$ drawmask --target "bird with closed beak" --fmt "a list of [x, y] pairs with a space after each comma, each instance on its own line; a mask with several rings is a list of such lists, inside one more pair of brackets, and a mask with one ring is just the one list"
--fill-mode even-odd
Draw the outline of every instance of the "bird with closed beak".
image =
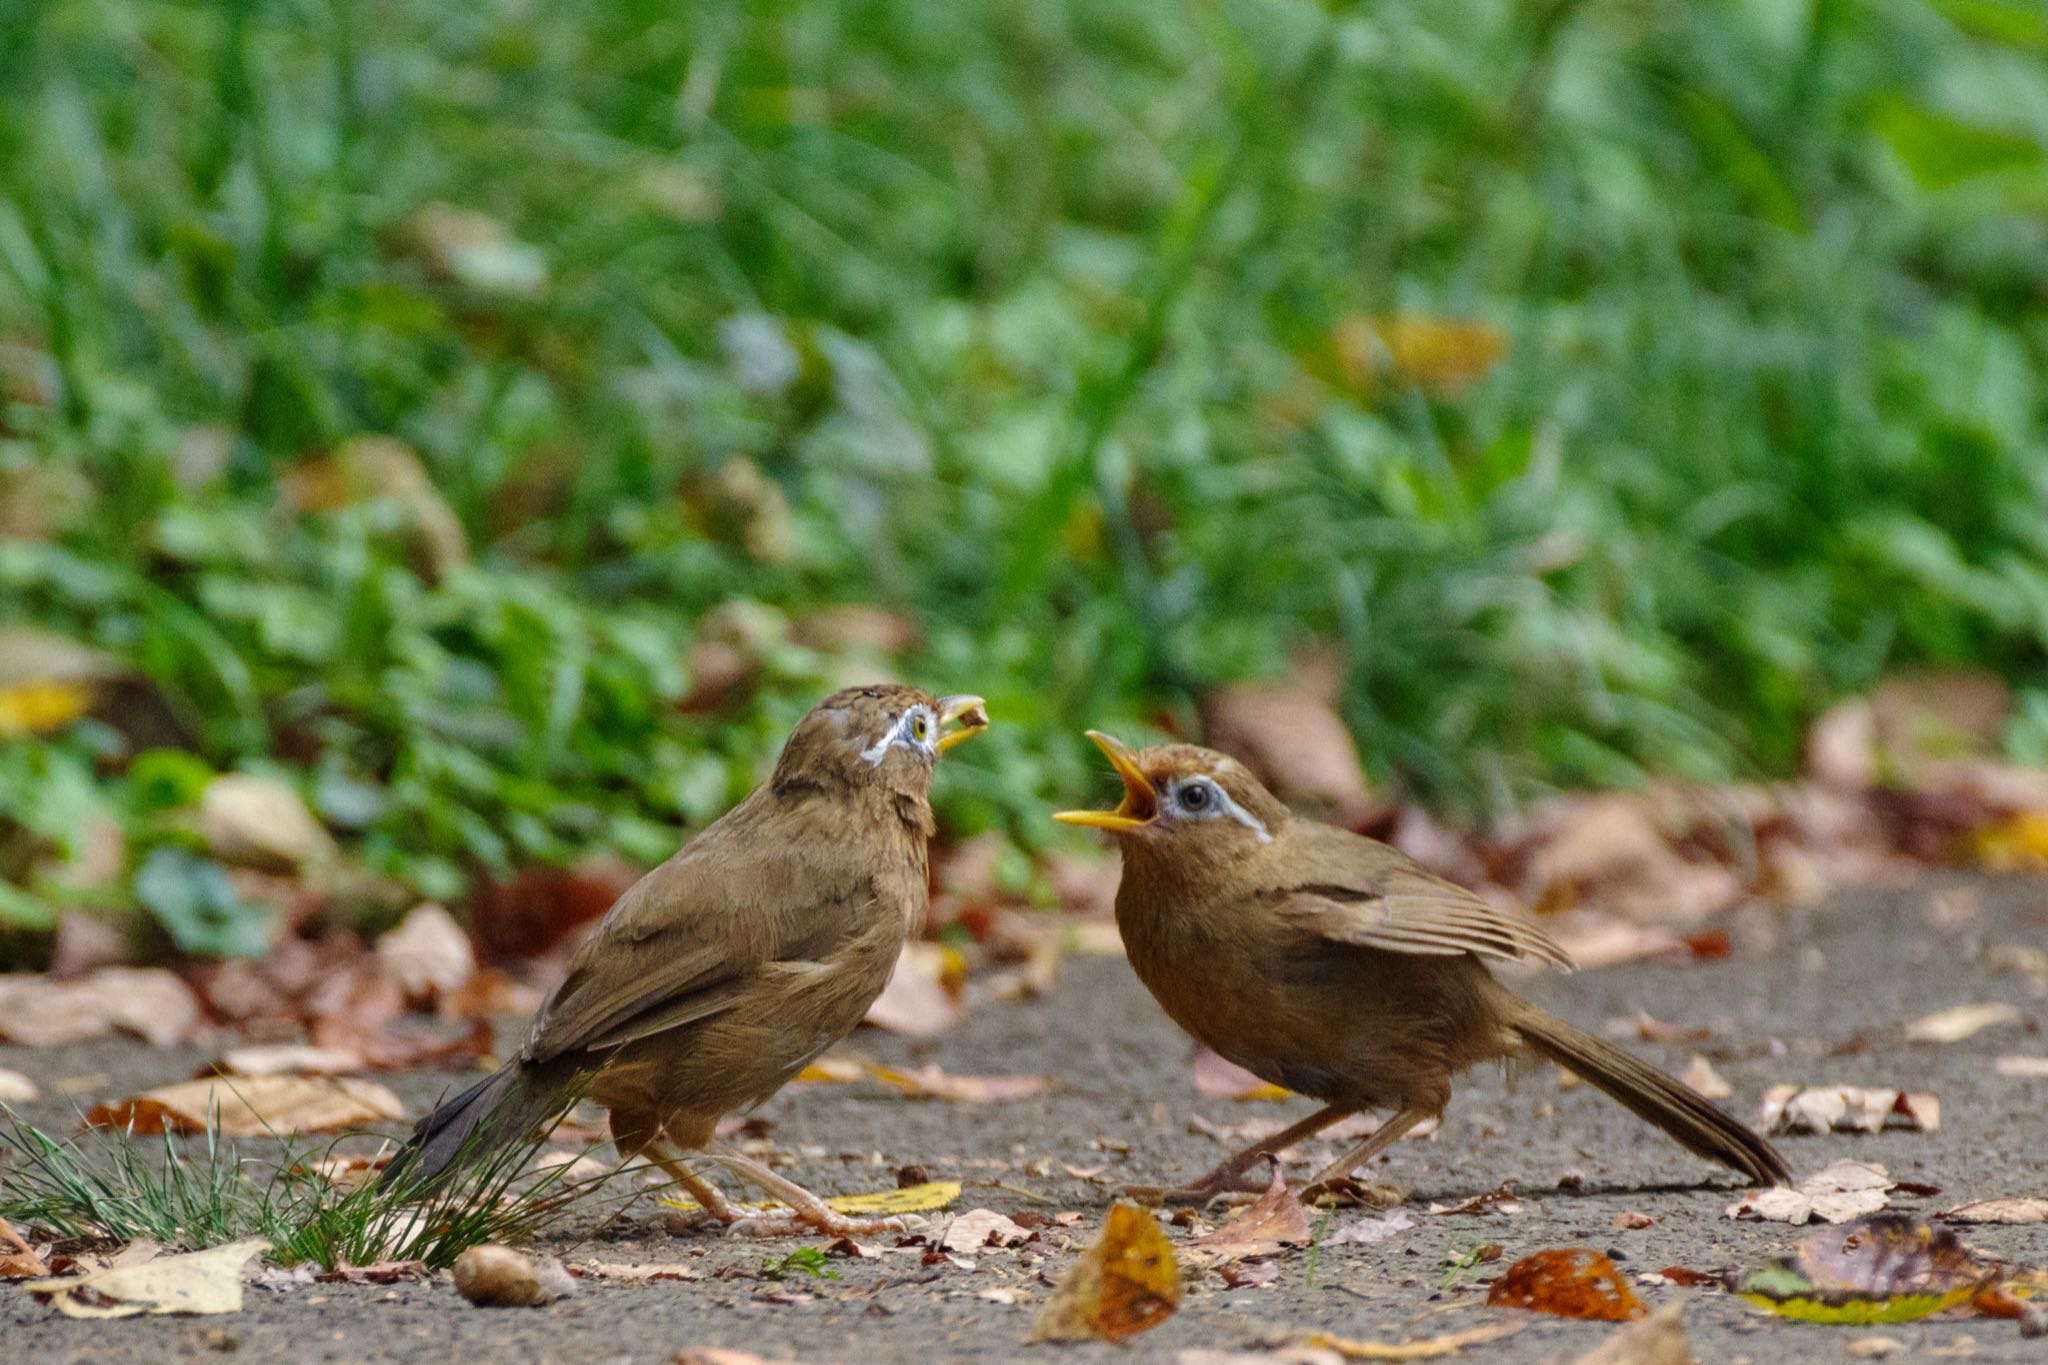
[[[761, 1235], [873, 1233], [901, 1221], [843, 1218], [812, 1193], [736, 1150], [713, 1144], [719, 1119], [761, 1103], [856, 1026], [886, 985], [908, 935], [921, 925], [928, 903], [928, 843], [935, 829], [928, 794], [939, 755], [989, 724], [983, 702], [974, 696], [936, 697], [904, 685], [875, 685], [841, 690], [814, 706], [793, 729], [769, 780], [624, 893], [574, 952], [563, 980], [541, 1007], [516, 1055], [492, 1075], [442, 1105], [420, 1122], [384, 1176], [426, 1191], [461, 1163], [486, 1161], [586, 1093], [606, 1109], [621, 1157], [644, 1154], [691, 1194], [711, 1218]], [[704, 1152], [790, 1207], [788, 1217], [753, 1217], [690, 1167], [686, 1154]]]
[[1221, 1055], [1266, 1081], [1322, 1102], [1315, 1114], [1235, 1154], [1192, 1185], [1132, 1193], [1195, 1203], [1240, 1189], [1257, 1162], [1362, 1110], [1392, 1109], [1392, 1116], [1312, 1179], [1312, 1190], [1346, 1176], [1450, 1101], [1453, 1076], [1476, 1063], [1536, 1054], [1567, 1068], [1698, 1155], [1726, 1164], [1758, 1183], [1783, 1182], [1789, 1167], [1768, 1142], [1674, 1078], [1520, 998], [1495, 979], [1485, 962], [1526, 958], [1569, 970], [1574, 964], [1543, 927], [1435, 876], [1393, 847], [1333, 826], [1296, 818], [1237, 761], [1211, 750], [1181, 743], [1137, 751], [1100, 732], [1088, 731], [1125, 784], [1115, 811], [1062, 811], [1055, 819], [1112, 832], [1124, 863], [1114, 909], [1132, 967], [1174, 1022]]

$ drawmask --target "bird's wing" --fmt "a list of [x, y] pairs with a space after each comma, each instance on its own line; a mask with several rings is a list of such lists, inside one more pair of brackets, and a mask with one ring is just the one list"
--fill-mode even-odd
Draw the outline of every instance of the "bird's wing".
[[537, 1015], [521, 1055], [540, 1062], [578, 1050], [605, 1050], [709, 1017], [733, 1006], [761, 967], [777, 962], [821, 960], [869, 918], [861, 912], [877, 895], [874, 875], [839, 841], [793, 840], [773, 827], [749, 828], [743, 823], [714, 838], [715, 825], [625, 892], [573, 956], [566, 978]]
[[1432, 875], [1397, 850], [1339, 829], [1318, 826], [1332, 837], [1317, 835], [1308, 866], [1314, 870], [1301, 882], [1272, 888], [1267, 894], [1282, 917], [1331, 941], [1403, 953], [1438, 956], [1471, 954], [1505, 960], [1531, 958], [1571, 971], [1575, 964], [1544, 928], [1526, 916], [1494, 906], [1462, 887]]

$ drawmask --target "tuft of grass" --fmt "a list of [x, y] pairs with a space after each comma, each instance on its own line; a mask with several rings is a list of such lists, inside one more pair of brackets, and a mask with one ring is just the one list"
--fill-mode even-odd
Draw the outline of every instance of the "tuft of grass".
[[325, 1270], [392, 1260], [417, 1260], [444, 1269], [472, 1245], [527, 1242], [594, 1201], [600, 1212], [617, 1212], [637, 1194], [606, 1189], [616, 1172], [586, 1181], [569, 1181], [566, 1165], [529, 1173], [530, 1161], [547, 1139], [545, 1134], [455, 1163], [453, 1174], [431, 1182], [401, 1179], [345, 1188], [318, 1174], [318, 1163], [348, 1138], [321, 1148], [284, 1139], [281, 1154], [269, 1160], [248, 1155], [221, 1141], [214, 1127], [184, 1142], [165, 1133], [159, 1150], [126, 1132], [90, 1129], [75, 1138], [58, 1138], [3, 1109], [9, 1130], [0, 1134], [0, 1216], [20, 1225], [43, 1228], [64, 1241], [127, 1243], [141, 1238], [191, 1251], [250, 1237], [264, 1238], [281, 1264], [312, 1263]]

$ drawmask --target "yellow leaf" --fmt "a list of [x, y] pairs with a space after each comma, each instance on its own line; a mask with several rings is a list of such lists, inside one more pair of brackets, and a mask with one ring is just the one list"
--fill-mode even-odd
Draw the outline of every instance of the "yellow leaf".
[[1176, 1310], [1183, 1292], [1173, 1243], [1150, 1213], [1134, 1204], [1120, 1201], [1112, 1205], [1100, 1236], [1060, 1281], [1033, 1329], [1030, 1340], [1103, 1340], [1119, 1341], [1160, 1324]]
[[0, 688], [0, 738], [45, 733], [61, 728], [85, 714], [92, 704], [91, 688], [76, 683], [32, 682]]
[[2029, 811], [2021, 813], [1981, 830], [1976, 837], [1976, 852], [1978, 860], [1987, 867], [1997, 871], [2048, 870], [2048, 812]]
[[[936, 1181], [892, 1190], [829, 1197], [825, 1201], [828, 1206], [840, 1213], [886, 1215], [926, 1212], [946, 1208], [960, 1196], [962, 1185], [956, 1181]], [[693, 1200], [679, 1196], [661, 1200], [662, 1205], [686, 1212], [698, 1210], [700, 1206]], [[754, 1207], [765, 1209], [778, 1209], [784, 1207], [773, 1200]]]

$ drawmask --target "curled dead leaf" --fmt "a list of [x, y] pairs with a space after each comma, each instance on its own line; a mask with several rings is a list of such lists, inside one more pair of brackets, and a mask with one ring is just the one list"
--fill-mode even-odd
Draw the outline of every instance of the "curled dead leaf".
[[948, 971], [947, 951], [938, 944], [911, 941], [902, 948], [896, 967], [884, 989], [867, 1011], [864, 1022], [887, 1031], [913, 1036], [931, 1036], [951, 1029], [965, 1017], [965, 1011], [953, 993], [944, 984]]
[[1823, 1134], [1833, 1131], [1858, 1131], [1877, 1134], [1896, 1118], [1901, 1126], [1926, 1133], [1939, 1130], [1941, 1117], [1939, 1097], [1929, 1093], [1854, 1086], [1813, 1087], [1779, 1084], [1767, 1089], [1759, 1113], [1759, 1126], [1768, 1133], [1782, 1132]]
[[1794, 1186], [1779, 1186], [1747, 1192], [1742, 1199], [1725, 1210], [1729, 1218], [1784, 1222], [1798, 1225], [1814, 1220], [1830, 1223], [1843, 1223], [1882, 1210], [1888, 1202], [1888, 1191], [1896, 1187], [1882, 1166], [1873, 1163], [1839, 1160]]
[[1997, 1224], [2034, 1224], [2048, 1221], [2048, 1197], [2015, 1197], [1977, 1201], [1958, 1206], [1936, 1216], [1943, 1221], [1966, 1223]]
[[1312, 1348], [1333, 1352], [1340, 1360], [1403, 1361], [1441, 1359], [1459, 1354], [1467, 1347], [1499, 1341], [1522, 1330], [1526, 1322], [1511, 1320], [1487, 1323], [1460, 1331], [1407, 1342], [1387, 1343], [1356, 1340], [1319, 1332], [1309, 1336], [1305, 1343]]
[[969, 1256], [987, 1248], [1004, 1248], [1019, 1245], [1032, 1239], [1037, 1235], [1006, 1216], [987, 1209], [974, 1209], [954, 1217], [938, 1239], [937, 1245], [946, 1250]]
[[137, 1134], [205, 1133], [212, 1121], [220, 1137], [251, 1137], [336, 1131], [368, 1124], [399, 1121], [410, 1117], [398, 1097], [385, 1086], [365, 1079], [284, 1075], [269, 1075], [234, 1079], [188, 1081], [155, 1089], [116, 1104], [96, 1106], [87, 1116], [89, 1124], [121, 1128]]
[[1059, 1282], [1037, 1320], [1030, 1340], [1123, 1340], [1164, 1322], [1179, 1306], [1183, 1290], [1173, 1243], [1151, 1214], [1136, 1205], [1121, 1200], [1111, 1206], [1100, 1235]]
[[1712, 1100], [1728, 1099], [1734, 1093], [1732, 1085], [1716, 1071], [1707, 1058], [1699, 1054], [1694, 1054], [1679, 1077], [1682, 1082], [1705, 1098]]
[[196, 997], [180, 978], [165, 969], [108, 967], [75, 980], [59, 981], [38, 974], [0, 975], [0, 1040], [35, 1046], [55, 1046], [100, 1037], [116, 1030], [132, 1034], [157, 1047], [187, 1040], [199, 1029], [202, 1014]]
[[1625, 1281], [1612, 1259], [1592, 1248], [1558, 1248], [1538, 1252], [1514, 1262], [1488, 1290], [1487, 1305], [1495, 1307], [1510, 1307], [1577, 1319], [1622, 1321], [1645, 1317], [1649, 1311]]
[[51, 1278], [23, 1283], [22, 1288], [41, 1297], [46, 1295], [64, 1315], [85, 1318], [111, 1318], [147, 1314], [211, 1314], [241, 1312], [243, 1304], [242, 1271], [248, 1261], [268, 1250], [268, 1243], [260, 1239], [241, 1241], [194, 1253], [156, 1257], [140, 1264], [114, 1266], [81, 1276]]
[[1229, 1221], [1187, 1244], [1186, 1250], [1211, 1266], [1254, 1257], [1269, 1255], [1285, 1247], [1307, 1245], [1314, 1234], [1306, 1208], [1288, 1188], [1278, 1162], [1272, 1162], [1269, 1185], [1262, 1195]]
[[285, 876], [332, 861], [338, 851], [332, 838], [290, 786], [271, 777], [229, 772], [212, 779], [201, 794], [198, 811], [199, 830], [211, 853], [222, 863]]
[[1905, 1026], [1904, 1035], [1907, 1041], [1944, 1044], [1962, 1041], [1988, 1028], [2018, 1024], [2023, 1021], [2023, 1013], [2017, 1006], [2002, 1002], [1957, 1005], [1922, 1017]]
[[399, 924], [378, 938], [374, 947], [379, 962], [415, 1005], [430, 1006], [445, 997], [451, 997], [470, 981], [478, 965], [468, 936], [443, 906], [424, 902], [408, 912]]

